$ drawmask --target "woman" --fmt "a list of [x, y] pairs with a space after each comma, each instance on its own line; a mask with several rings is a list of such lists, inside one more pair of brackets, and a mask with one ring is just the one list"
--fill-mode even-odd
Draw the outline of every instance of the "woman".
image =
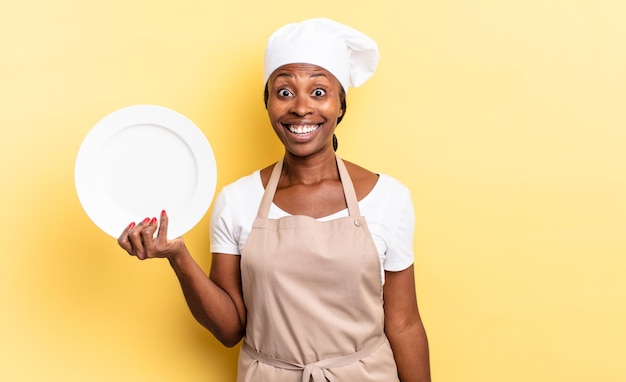
[[238, 368], [238, 381], [315, 381], [430, 381], [427, 339], [418, 310], [415, 293], [412, 244], [414, 220], [409, 191], [393, 178], [371, 172], [337, 157], [334, 131], [346, 112], [345, 96], [349, 87], [359, 86], [372, 75], [378, 60], [377, 46], [370, 38], [351, 28], [327, 19], [313, 19], [279, 28], [269, 39], [265, 57], [265, 102], [273, 129], [285, 148], [285, 155], [280, 161], [226, 186], [216, 199], [211, 220], [212, 267], [208, 278], [189, 253], [182, 238], [166, 240], [168, 217], [164, 210], [159, 223], [155, 217], [127, 227], [118, 240], [120, 246], [139, 259], [160, 257], [168, 259], [179, 279], [187, 302], [195, 318], [227, 346], [234, 346], [244, 337]]

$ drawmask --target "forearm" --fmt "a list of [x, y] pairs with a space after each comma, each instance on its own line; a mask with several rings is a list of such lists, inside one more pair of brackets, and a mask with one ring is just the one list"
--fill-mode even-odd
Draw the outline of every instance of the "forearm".
[[221, 342], [228, 347], [236, 345], [243, 336], [245, 327], [239, 315], [235, 304], [227, 292], [211, 281], [185, 248], [183, 252], [170, 259], [170, 264], [178, 278], [187, 303], [191, 312], [196, 320], [210, 331]]
[[386, 330], [394, 355], [398, 370], [398, 374], [401, 382], [431, 382], [430, 372], [429, 351], [427, 336], [422, 322], [419, 320], [400, 328], [390, 329]]

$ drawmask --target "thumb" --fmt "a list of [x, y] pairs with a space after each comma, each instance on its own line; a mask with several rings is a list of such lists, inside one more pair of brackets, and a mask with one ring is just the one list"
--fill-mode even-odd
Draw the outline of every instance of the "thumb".
[[157, 235], [157, 242], [161, 244], [165, 244], [167, 240], [168, 221], [168, 217], [166, 211], [162, 209], [160, 220], [160, 222]]

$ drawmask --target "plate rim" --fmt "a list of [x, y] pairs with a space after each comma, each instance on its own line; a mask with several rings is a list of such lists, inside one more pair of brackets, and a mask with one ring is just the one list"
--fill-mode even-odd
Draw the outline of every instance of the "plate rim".
[[[142, 124], [151, 124], [163, 127], [175, 134], [187, 145], [197, 165], [197, 183], [192, 195], [184, 208], [180, 211], [168, 211], [168, 216], [172, 219], [168, 228], [168, 238], [171, 239], [185, 234], [198, 224], [208, 210], [214, 197], [217, 180], [217, 168], [214, 152], [207, 138], [196, 124], [183, 114], [170, 108], [158, 105], [146, 104], [139, 104], [124, 107], [111, 112], [98, 121], [88, 132], [82, 141], [76, 157], [74, 169], [74, 180], [76, 192], [81, 206], [93, 223], [103, 231], [116, 239], [130, 221], [143, 218], [131, 216], [129, 212], [125, 213], [129, 221], [121, 223], [119, 227], [112, 225], [117, 225], [116, 219], [112, 217], [103, 217], [102, 208], [95, 206], [98, 202], [94, 193], [102, 190], [94, 190], [91, 184], [92, 178], [89, 174], [101, 152], [107, 139], [128, 128]], [[172, 127], [173, 121], [179, 122], [176, 128]]]

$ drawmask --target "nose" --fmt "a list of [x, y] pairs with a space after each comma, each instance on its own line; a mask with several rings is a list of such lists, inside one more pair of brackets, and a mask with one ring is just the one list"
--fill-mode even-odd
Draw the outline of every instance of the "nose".
[[293, 99], [292, 105], [289, 110], [289, 112], [300, 117], [305, 116], [312, 113], [312, 106], [310, 100], [306, 97], [298, 96]]

